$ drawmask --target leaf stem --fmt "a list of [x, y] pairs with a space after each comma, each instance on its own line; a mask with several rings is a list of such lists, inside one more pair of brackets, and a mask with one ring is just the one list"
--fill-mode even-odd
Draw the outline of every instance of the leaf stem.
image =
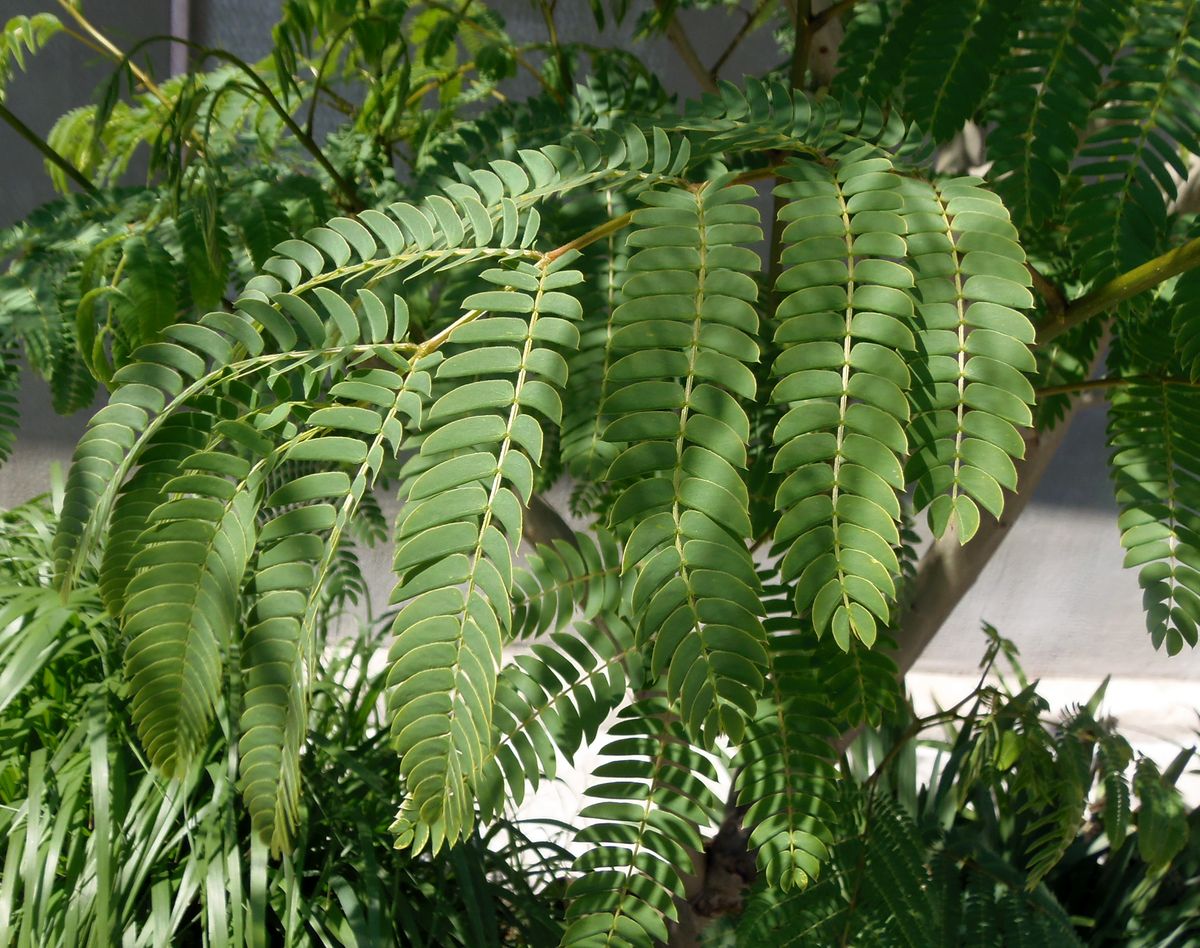
[[76, 3], [72, 3], [67, 0], [58, 0], [58, 5], [75, 20], [87, 35], [91, 37], [104, 53], [118, 62], [128, 62], [130, 70], [142, 85], [164, 105], [170, 107], [172, 103], [150, 76], [117, 47], [86, 18]]
[[1200, 236], [1110, 280], [1068, 304], [1060, 318], [1044, 323], [1038, 330], [1036, 344], [1041, 346], [1116, 305], [1200, 264]]
[[1038, 398], [1063, 394], [1069, 394], [1080, 391], [1102, 389], [1141, 384], [1170, 385], [1200, 388], [1200, 382], [1183, 378], [1144, 376], [1133, 376], [1129, 377], [1106, 377], [1082, 380], [1040, 388], [1035, 391]]
[[86, 192], [93, 196], [99, 196], [99, 190], [83, 173], [30, 128], [0, 101], [0, 119], [10, 126], [19, 136], [27, 141], [50, 162], [60, 169]]

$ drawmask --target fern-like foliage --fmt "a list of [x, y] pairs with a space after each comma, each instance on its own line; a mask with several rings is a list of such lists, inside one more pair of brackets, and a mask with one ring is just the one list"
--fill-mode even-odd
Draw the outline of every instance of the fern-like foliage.
[[1056, 0], [1039, 6], [1004, 65], [992, 95], [997, 128], [989, 137], [989, 154], [996, 160], [990, 174], [1021, 226], [1039, 224], [1058, 207], [1062, 185], [1078, 147], [1078, 139], [1097, 100], [1105, 66], [1113, 59], [1119, 46], [1129, 5], [1100, 0]]
[[906, 473], [914, 489], [914, 506], [919, 510], [928, 506], [930, 525], [938, 537], [953, 523], [963, 543], [973, 536], [980, 522], [980, 506], [999, 519], [1003, 509], [1003, 489], [1016, 490], [1016, 473], [1012, 459], [1024, 456], [1024, 443], [1017, 428], [1032, 425], [1033, 387], [1023, 375], [1036, 367], [1028, 346], [1035, 339], [1032, 325], [1022, 311], [1033, 306], [1023, 252], [1004, 206], [975, 179], [949, 181], [932, 188], [909, 186], [905, 196], [909, 234], [908, 243], [917, 277], [920, 357], [914, 365], [912, 448]]
[[825, 696], [840, 690], [834, 687], [823, 693], [817, 682], [818, 666], [807, 636], [798, 632], [784, 591], [771, 588], [773, 609], [766, 623], [770, 633], [769, 656], [769, 693], [761, 701], [736, 758], [738, 803], [745, 808], [744, 825], [750, 829], [750, 844], [756, 849], [759, 869], [769, 884], [784, 889], [803, 888], [818, 877], [833, 845], [833, 829], [837, 824], [834, 807], [839, 795], [832, 763], [832, 745], [840, 733]]
[[638, 573], [632, 596], [633, 609], [642, 617], [640, 635], [651, 653], [653, 674], [666, 673], [670, 697], [679, 699], [685, 724], [694, 735], [725, 733], [740, 740], [744, 717], [753, 713], [765, 656], [755, 569], [745, 545], [751, 531], [744, 480], [749, 423], [737, 400], [754, 400], [757, 382], [746, 364], [757, 360], [756, 286], [743, 272], [756, 268], [758, 257], [736, 244], [760, 239], [756, 211], [742, 203], [754, 189], [717, 180], [694, 190], [651, 191], [641, 197], [651, 207], [634, 213], [629, 278], [624, 287], [625, 302], [613, 312], [615, 350], [623, 355], [609, 366], [608, 379], [615, 383], [600, 410], [614, 418], [604, 433], [606, 441], [633, 442], [612, 463], [605, 477], [617, 482], [636, 479], [611, 506], [611, 523], [626, 534], [625, 567]]
[[784, 348], [772, 369], [778, 381], [771, 398], [789, 409], [775, 429], [775, 470], [786, 473], [775, 502], [783, 513], [775, 530], [776, 545], [784, 546], [783, 577], [796, 582], [796, 608], [811, 615], [818, 634], [830, 630], [844, 650], [852, 635], [869, 645], [875, 641], [877, 623], [887, 623], [899, 564], [896, 555], [903, 475], [899, 458], [906, 450], [908, 369], [896, 350], [912, 350], [912, 272], [886, 258], [906, 254], [898, 176], [892, 174], [889, 160], [850, 153], [834, 171], [814, 163], [792, 164], [784, 172], [794, 183], [779, 186], [789, 201], [782, 211], [784, 250], [777, 290], [788, 293], [779, 304], [775, 342]]
[[[1060, 420], [1109, 337], [1112, 462], [1129, 565], [1139, 567], [1153, 641], [1178, 651], [1200, 623], [1200, 530], [1195, 466], [1200, 284], [1187, 272], [1194, 246], [1114, 282], [1189, 230], [1173, 206], [1200, 138], [1194, 108], [1200, 1], [876, 0], [803, 9], [791, 82], [723, 82], [679, 113], [633, 54], [552, 40], [531, 62], [487, 4], [284, 2], [271, 57], [249, 64], [225, 51], [194, 49], [196, 70], [157, 84], [126, 56], [94, 104], [65, 114], [48, 137], [59, 182], [84, 188], [0, 235], [0, 457], [10, 444], [19, 358], [50, 381], [56, 408], [79, 409], [109, 390], [75, 452], [53, 551], [55, 578], [68, 602], [93, 576], [123, 658], [130, 719], [153, 768], [193, 781], [220, 726], [235, 740], [222, 785], [239, 788], [255, 839], [303, 879], [313, 756], [307, 730], [328, 700], [321, 628], [365, 593], [353, 543], [387, 534], [381, 492], [396, 489], [386, 671], [370, 680], [373, 734], [394, 770], [391, 835], [399, 850], [452, 854], [583, 753], [617, 714], [577, 840], [565, 944], [647, 944], [670, 938], [685, 871], [723, 813], [713, 785], [727, 752], [742, 822], [763, 880], [743, 923], [753, 939], [831, 944], [1071, 943], [1071, 925], [1047, 888], [1075, 853], [1090, 794], [1101, 783], [1105, 838], [1128, 861], [1133, 825], [1155, 872], [1174, 860], [1175, 799], [1145, 764], [1132, 781], [1157, 802], [1133, 815], [1129, 750], [1090, 704], [1048, 731], [1040, 698], [987, 685], [937, 719], [954, 726], [929, 787], [911, 786], [913, 722], [891, 658], [917, 578], [915, 515], [965, 544], [1004, 509], [1033, 428]], [[838, 73], [812, 68], [819, 95], [802, 92], [813, 33], [835, 16], [850, 19]], [[0, 84], [56, 27], [39, 17], [11, 21], [0, 53]], [[939, 173], [972, 147], [935, 153], [974, 121], [987, 130], [976, 173]], [[542, 496], [564, 475], [582, 533], [558, 523]], [[493, 92], [519, 69], [543, 90], [526, 101]], [[113, 187], [143, 153], [151, 174], [145, 188]], [[642, 18], [641, 31], [675, 30], [671, 2]], [[331, 134], [314, 134], [329, 106], [347, 117]], [[746, 33], [788, 5], [758, 4]], [[1156, 279], [1159, 289], [1111, 306]]]
[[1191, 388], [1164, 381], [1149, 381], [1126, 386], [1112, 394], [1109, 429], [1114, 484], [1122, 511], [1119, 519], [1127, 566], [1138, 568], [1147, 614], [1147, 625], [1156, 648], [1164, 643], [1169, 653], [1177, 653], [1185, 643], [1195, 646], [1200, 610], [1200, 524], [1193, 513], [1197, 471], [1192, 447], [1200, 413], [1200, 393]]
[[1085, 182], [1073, 200], [1075, 237], [1086, 277], [1108, 278], [1159, 252], [1161, 235], [1166, 231], [1168, 205], [1176, 190], [1176, 180], [1187, 176], [1180, 152], [1200, 150], [1200, 121], [1191, 107], [1195, 89], [1194, 62], [1200, 51], [1200, 6], [1190, 2], [1139, 4], [1134, 15], [1138, 18], [1128, 37], [1129, 49], [1116, 62], [1107, 80], [1108, 89], [1097, 117], [1104, 125], [1089, 136], [1079, 153], [1081, 160], [1077, 172]]
[[62, 23], [56, 16], [46, 13], [39, 13], [32, 16], [20, 15], [10, 18], [4, 25], [0, 38], [0, 101], [3, 101], [6, 88], [14, 73], [14, 69], [24, 70], [27, 56], [34, 54], [52, 38], [62, 30]]
[[568, 893], [572, 903], [561, 945], [620, 944], [646, 944], [667, 939], [667, 920], [677, 918], [674, 900], [684, 895], [680, 869], [692, 866], [692, 854], [702, 849], [700, 830], [716, 825], [722, 806], [710, 783], [718, 778], [714, 763], [694, 748], [680, 722], [672, 720], [662, 699], [648, 698], [629, 706], [609, 731], [611, 739], [600, 752], [607, 760], [594, 771], [603, 781], [589, 788], [586, 795], [598, 801], [585, 807], [580, 818], [594, 821], [578, 833], [577, 840], [592, 847], [573, 866], [582, 873], [572, 884]]
[[622, 600], [620, 551], [614, 537], [607, 530], [599, 529], [594, 537], [577, 531], [574, 544], [561, 540], [539, 545], [526, 559], [525, 566], [517, 569], [514, 575], [513, 639], [532, 638], [567, 628], [578, 610], [582, 619], [590, 620], [598, 614], [611, 615], [617, 612]]
[[394, 598], [408, 602], [395, 619], [390, 704], [395, 710], [393, 730], [410, 796], [406, 806], [420, 815], [411, 827], [403, 813], [395, 826], [402, 843], [415, 832], [429, 833], [436, 851], [444, 837], [452, 842], [473, 823], [472, 785], [478, 776], [490, 737], [492, 706], [503, 641], [511, 634], [512, 552], [521, 535], [521, 504], [529, 502], [533, 488], [533, 466], [541, 462], [542, 420], [561, 422], [561, 403], [556, 390], [565, 380], [566, 362], [548, 341], [574, 348], [581, 309], [575, 298], [561, 291], [579, 282], [579, 273], [566, 268], [567, 256], [548, 266], [486, 271], [483, 278], [510, 289], [481, 292], [464, 300], [467, 309], [528, 316], [523, 320], [506, 315], [464, 325], [450, 334], [449, 342], [473, 346], [438, 364], [437, 380], [484, 376], [444, 392], [428, 411], [429, 431], [421, 444], [421, 473], [412, 477], [405, 514], [399, 525], [395, 568], [401, 579]]
[[[779, 88], [753, 87], [751, 100], [727, 95], [671, 133], [626, 126], [493, 161], [421, 201], [337, 218], [280, 242], [232, 305], [190, 323], [137, 325], [125, 335], [153, 340], [115, 361], [112, 396], [78, 446], [55, 550], [59, 579], [69, 589], [89, 551], [103, 544], [102, 587], [107, 607], [121, 618], [135, 722], [154, 765], [173, 774], [194, 760], [228, 677], [240, 685], [240, 784], [256, 832], [278, 852], [289, 849], [298, 820], [301, 753], [316, 661], [312, 631], [326, 613], [356, 519], [381, 475], [401, 479], [387, 704], [405, 797], [392, 828], [403, 849], [451, 846], [574, 753], [643, 678], [663, 689], [662, 731], [709, 749], [720, 734], [742, 745], [743, 784], [771, 877], [799, 886], [817, 875], [829, 844], [830, 742], [841, 728], [879, 719], [891, 666], [868, 651], [895, 598], [911, 383], [905, 361], [945, 291], [927, 259], [912, 265], [904, 236], [918, 213], [887, 149], [907, 150], [906, 132], [878, 116], [791, 98]], [[918, 245], [971, 275], [948, 309], [960, 355], [965, 333], [1021, 348], [1023, 289], [1002, 253], [952, 241], [971, 228], [1008, 240], [999, 206], [967, 182], [918, 192], [941, 209], [939, 239]], [[781, 302], [765, 341], [752, 243], [761, 238], [750, 173], [723, 172], [696, 184], [685, 175], [713, 158], [714, 134], [732, 157], [768, 142], [798, 142], [804, 157], [788, 159]], [[598, 479], [594, 500], [614, 531], [536, 549], [525, 571], [514, 568], [526, 510], [543, 474], [591, 456], [575, 469]], [[659, 933], [676, 887], [662, 877], [656, 861], [634, 861], [620, 886], [582, 898], [577, 925]], [[790, 637], [767, 638], [748, 475], [753, 451], [773, 466], [784, 516], [774, 535]], [[950, 392], [979, 415], [1011, 418], [1027, 396], [1019, 369], [996, 369], [986, 345], [972, 361], [953, 361]], [[623, 199], [603, 202], [611, 217], [557, 249], [543, 249], [542, 221], [567, 193], [599, 186]], [[173, 308], [177, 283], [148, 279], [157, 249], [145, 241], [120, 249], [148, 278], [110, 293], [119, 338], [122, 299], [140, 294], [135, 318], [156, 320]], [[640, 783], [610, 785], [611, 799], [655, 813], [675, 781], [649, 774], [655, 792], [643, 798]], [[830, 700], [806, 704], [812, 664], [830, 661]], [[505, 642], [548, 634], [530, 657], [504, 669]], [[625, 278], [587, 261], [599, 244], [629, 257]], [[776, 346], [774, 388], [760, 392], [757, 365], [765, 347]], [[244, 243], [250, 256], [275, 224], [247, 215]], [[782, 787], [772, 772], [774, 748], [785, 748], [795, 772]], [[700, 816], [691, 813], [671, 845], [695, 847]], [[588, 334], [582, 388], [570, 386], [583, 326]], [[772, 441], [749, 420], [767, 408], [779, 418]], [[964, 472], [995, 464], [963, 443]], [[571, 409], [584, 428], [567, 426], [563, 396], [593, 399]], [[965, 472], [937, 489], [981, 491]], [[770, 811], [794, 796], [794, 818], [781, 825]], [[626, 858], [597, 836], [612, 873]], [[834, 634], [815, 644], [799, 633], [810, 624]], [[181, 234], [204, 228], [202, 215], [182, 216]], [[176, 274], [201, 263], [181, 254]], [[766, 128], [746, 121], [765, 107]]]

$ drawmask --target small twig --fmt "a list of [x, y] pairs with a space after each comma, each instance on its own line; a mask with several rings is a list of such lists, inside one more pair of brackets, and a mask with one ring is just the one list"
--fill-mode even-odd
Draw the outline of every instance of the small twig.
[[0, 101], [0, 119], [6, 123], [21, 137], [33, 146], [50, 162], [60, 169], [87, 193], [93, 196], [99, 196], [99, 190], [83, 173], [30, 128]]
[[[718, 93], [718, 86], [710, 72], [704, 66], [685, 31], [672, 11], [666, 15], [665, 34], [704, 92]], [[655, 0], [657, 9], [664, 14], [667, 10], [665, 0]]]
[[545, 253], [542, 258], [543, 265], [549, 264], [562, 255], [574, 250], [579, 250], [620, 230], [632, 223], [633, 212], [627, 212], [596, 227], [571, 241]]
[[558, 64], [559, 74], [559, 89], [562, 96], [569, 95], [572, 87], [569, 64], [565, 51], [559, 40], [554, 13], [554, 0], [539, 0], [538, 5], [541, 11], [546, 27], [548, 40]]
[[1026, 267], [1033, 281], [1033, 285], [1045, 303], [1048, 314], [1054, 319], [1061, 319], [1067, 307], [1067, 301], [1062, 289], [1043, 275], [1031, 264], [1027, 262]]
[[1130, 377], [1109, 377], [1081, 380], [1037, 389], [1035, 394], [1040, 398], [1089, 390], [1114, 388], [1129, 385], [1147, 384], [1152, 385], [1169, 385], [1200, 388], [1200, 382], [1182, 378], [1164, 377], [1134, 376]]

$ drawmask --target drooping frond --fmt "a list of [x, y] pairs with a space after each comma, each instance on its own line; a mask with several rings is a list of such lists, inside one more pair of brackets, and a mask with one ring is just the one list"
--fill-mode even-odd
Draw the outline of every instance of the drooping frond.
[[1156, 648], [1164, 644], [1171, 655], [1181, 650], [1184, 643], [1195, 646], [1200, 613], [1200, 460], [1194, 451], [1200, 431], [1200, 390], [1166, 381], [1145, 381], [1118, 388], [1112, 392], [1109, 419], [1110, 469], [1121, 511], [1118, 519], [1126, 566], [1138, 568], [1150, 635]]
[[573, 868], [581, 874], [570, 884], [568, 926], [560, 944], [567, 946], [622, 944], [641, 945], [668, 940], [667, 922], [678, 918], [674, 900], [683, 896], [682, 872], [692, 871], [694, 854], [703, 850], [700, 830], [717, 824], [722, 804], [710, 785], [718, 776], [712, 761], [692, 746], [680, 722], [671, 720], [665, 701], [647, 697], [628, 707], [609, 731], [610, 739], [600, 753], [606, 760], [593, 773], [604, 781], [590, 786], [586, 793], [593, 801], [579, 815], [590, 823], [576, 835], [576, 842], [591, 847], [575, 861]]
[[749, 843], [756, 851], [757, 865], [769, 884], [785, 890], [805, 887], [818, 878], [832, 848], [838, 792], [832, 745], [839, 735], [835, 713], [824, 697], [831, 685], [804, 633], [797, 632], [789, 604], [766, 620], [769, 632], [768, 695], [762, 699], [734, 760], [738, 805], [746, 808], [742, 823], [750, 830]]
[[609, 466], [607, 480], [631, 483], [611, 507], [611, 524], [628, 537], [624, 549], [625, 570], [636, 573], [631, 606], [640, 619], [639, 635], [652, 656], [653, 675], [665, 672], [669, 697], [680, 700], [685, 727], [710, 741], [720, 732], [739, 739], [745, 717], [753, 716], [765, 658], [756, 573], [746, 545], [751, 533], [745, 477], [748, 419], [738, 400], [753, 400], [757, 382], [747, 365], [758, 360], [756, 286], [745, 273], [757, 268], [758, 256], [738, 245], [760, 239], [757, 211], [743, 203], [754, 191], [748, 186], [718, 180], [700, 188], [648, 192], [641, 197], [649, 207], [634, 212], [629, 277], [623, 288], [624, 301], [613, 313], [613, 347], [620, 356], [608, 369], [611, 391], [601, 410], [613, 419], [604, 433], [605, 441], [631, 444]]
[[1020, 0], [936, 0], [912, 5], [923, 7], [926, 28], [918, 32], [907, 55], [903, 95], [913, 119], [939, 141], [945, 141], [954, 136], [981, 106], [997, 71], [998, 64], [1014, 41], [1024, 5]]
[[506, 805], [521, 805], [527, 788], [536, 790], [542, 780], [554, 780], [560, 757], [570, 763], [580, 747], [595, 740], [602, 724], [641, 682], [643, 664], [631, 627], [613, 615], [601, 615], [570, 630], [551, 634], [546, 642], [533, 645], [530, 654], [517, 655], [500, 673], [495, 697], [492, 745], [483, 762], [477, 788], [481, 816], [486, 819], [500, 812]]
[[774, 532], [785, 581], [795, 581], [796, 609], [811, 616], [818, 635], [829, 631], [844, 649], [853, 634], [869, 646], [875, 641], [877, 625], [888, 623], [899, 565], [894, 548], [899, 544], [900, 492], [905, 488], [900, 459], [907, 447], [909, 371], [899, 352], [913, 349], [912, 272], [890, 259], [906, 256], [900, 182], [887, 159], [850, 152], [832, 170], [814, 162], [791, 162], [776, 192], [789, 200], [781, 212], [784, 248], [777, 290], [785, 295], [778, 306], [775, 340], [783, 349], [772, 369], [778, 381], [770, 397], [787, 409], [772, 435], [778, 447], [773, 468], [785, 476], [775, 501], [781, 515]]
[[530, 638], [567, 629], [578, 610], [583, 621], [589, 620], [601, 612], [614, 614], [621, 600], [620, 551], [611, 533], [599, 526], [594, 535], [576, 532], [574, 545], [562, 539], [540, 545], [526, 557], [525, 565], [515, 570], [511, 636], [515, 639]]
[[886, 101], [894, 92], [902, 87], [904, 71], [915, 43], [928, 28], [933, 5], [919, 0], [882, 0], [868, 5], [849, 21], [846, 36], [839, 54], [839, 83], [858, 88], [867, 99], [879, 102]]
[[937, 942], [944, 934], [930, 929], [930, 922], [938, 918], [928, 890], [927, 871], [922, 859], [924, 848], [918, 829], [909, 816], [894, 803], [882, 795], [874, 795], [864, 803], [863, 854], [859, 858], [861, 876], [858, 881], [866, 907], [864, 912], [875, 924], [876, 937], [882, 943], [902, 945], [916, 948]]
[[973, 536], [980, 523], [980, 506], [999, 519], [1003, 509], [1003, 489], [1016, 490], [1014, 459], [1024, 457], [1024, 441], [1016, 428], [1032, 425], [1033, 387], [1024, 375], [1037, 367], [1028, 346], [1034, 341], [1034, 329], [1023, 311], [1033, 306], [1023, 254], [1003, 204], [969, 177], [932, 185], [907, 180], [904, 190], [908, 245], [916, 275], [917, 311], [917, 356], [913, 361], [911, 453], [906, 466], [906, 480], [914, 486], [913, 504], [918, 511], [929, 507], [929, 522], [937, 537], [953, 524], [964, 544]]

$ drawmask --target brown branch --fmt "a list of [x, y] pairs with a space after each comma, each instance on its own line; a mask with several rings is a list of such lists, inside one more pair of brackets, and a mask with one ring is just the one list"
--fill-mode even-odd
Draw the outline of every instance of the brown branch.
[[795, 35], [795, 43], [790, 72], [790, 84], [793, 89], [802, 89], [807, 71], [812, 42], [816, 29], [812, 12], [812, 0], [800, 0], [796, 5], [794, 17]]
[[759, 0], [757, 6], [751, 11], [746, 13], [745, 20], [730, 42], [722, 52], [709, 70], [710, 77], [715, 81], [718, 77], [719, 71], [749, 33], [758, 19], [766, 9], [771, 0]]
[[1067, 301], [1063, 292], [1058, 286], [1043, 275], [1031, 264], [1027, 262], [1026, 268], [1032, 278], [1034, 287], [1042, 298], [1046, 306], [1047, 312], [1052, 319], [1061, 319], [1067, 307]]
[[665, 34], [704, 92], [718, 93], [718, 87], [713, 77], [703, 64], [689, 38], [673, 12], [668, 12], [665, 0], [655, 0], [658, 11], [666, 14]]

